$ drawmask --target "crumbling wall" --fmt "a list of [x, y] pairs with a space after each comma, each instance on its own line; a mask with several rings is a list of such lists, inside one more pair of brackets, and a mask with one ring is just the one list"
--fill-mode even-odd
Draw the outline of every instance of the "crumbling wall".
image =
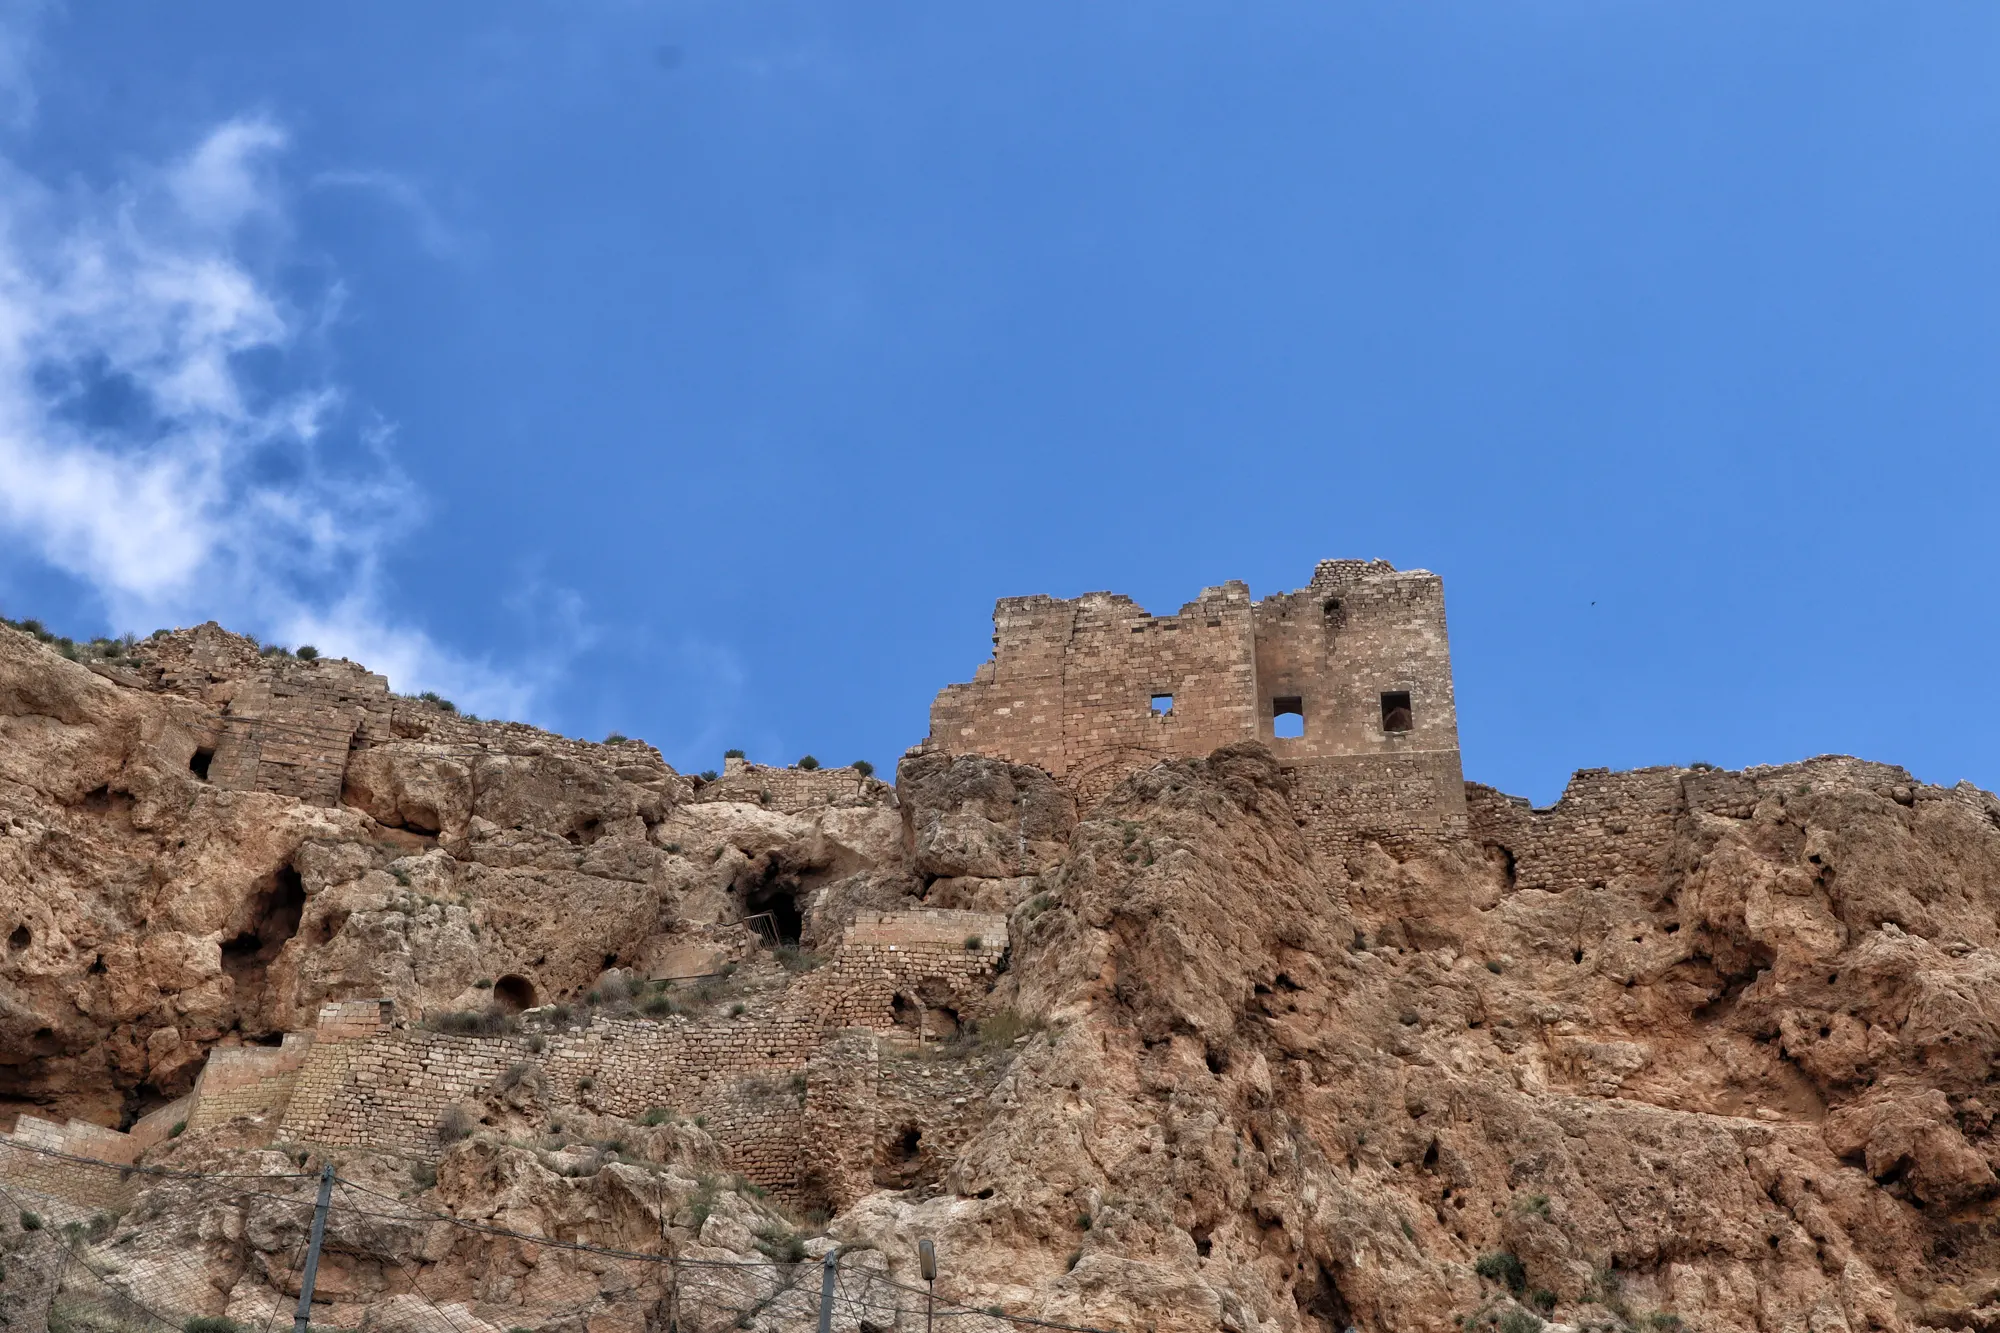
[[[1240, 581], [1207, 590], [1173, 616], [1154, 617], [1126, 598], [1098, 592], [1070, 601], [1041, 597], [1002, 599], [995, 608], [995, 653], [970, 682], [946, 687], [933, 705], [931, 734], [921, 752], [976, 753], [1040, 767], [1065, 783], [1085, 810], [1131, 772], [1169, 758], [1203, 756], [1225, 745], [1258, 738], [1292, 771], [1316, 848], [1339, 855], [1367, 840], [1453, 837], [1463, 833], [1465, 814], [1442, 580], [1427, 571], [1398, 571], [1385, 561], [1321, 561], [1308, 587], [1253, 603]], [[1303, 734], [1278, 736], [1275, 721], [1297, 714]]]
[[[800, 1166], [809, 1068], [831, 1069], [824, 1054], [853, 1029], [920, 1044], [941, 1035], [923, 1023], [980, 1016], [989, 981], [1007, 947], [1005, 917], [971, 912], [869, 913], [847, 929], [833, 959], [792, 983], [771, 1012], [708, 1020], [594, 1017], [578, 1028], [562, 1028], [538, 1010], [524, 1032], [474, 1037], [394, 1028], [380, 1001], [327, 1004], [315, 1040], [296, 1042], [300, 1057], [291, 1069], [280, 1068], [285, 1051], [257, 1047], [229, 1053], [213, 1085], [223, 1093], [213, 1109], [197, 1100], [197, 1125], [268, 1109], [282, 1084], [291, 1096], [277, 1134], [285, 1140], [433, 1155], [442, 1150], [436, 1130], [448, 1107], [480, 1101], [517, 1063], [537, 1068], [555, 1100], [628, 1119], [657, 1108], [701, 1118], [733, 1167], [763, 1187], [796, 1195], [810, 1188]], [[915, 1025], [899, 1027], [898, 997]]]
[[728, 801], [762, 805], [788, 814], [828, 806], [895, 806], [894, 788], [851, 767], [804, 769], [760, 765], [730, 756], [721, 778], [701, 784], [693, 793], [693, 800], [701, 802]]
[[[995, 656], [967, 683], [947, 686], [933, 705], [930, 746], [952, 753], [981, 753], [1041, 767], [1093, 802], [1131, 770], [1180, 755], [1202, 754], [1255, 733], [1257, 705], [1251, 603], [1246, 585], [1234, 581], [1205, 591], [1171, 616], [1152, 616], [1127, 597], [1097, 592], [1069, 601], [1042, 596], [1002, 599], [995, 608]], [[1154, 699], [1173, 701], [1156, 712]]]
[[[1659, 880], [1672, 872], [1667, 853], [1678, 821], [1692, 813], [1747, 820], [1755, 804], [1790, 774], [1822, 791], [1843, 786], [1873, 792], [1908, 804], [1917, 784], [1903, 768], [1841, 756], [1822, 756], [1799, 764], [1755, 767], [1737, 772], [1705, 767], [1653, 767], [1617, 772], [1602, 767], [1576, 771], [1556, 805], [1543, 809], [1479, 783], [1466, 783], [1469, 836], [1505, 867], [1511, 887], [1559, 892]], [[1967, 783], [1945, 794], [1990, 817], [1995, 817], [1982, 793]]]

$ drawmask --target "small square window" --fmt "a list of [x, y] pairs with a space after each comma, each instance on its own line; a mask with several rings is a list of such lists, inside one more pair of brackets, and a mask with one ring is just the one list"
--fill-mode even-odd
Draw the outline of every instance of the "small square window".
[[1156, 693], [1151, 696], [1151, 710], [1154, 715], [1165, 716], [1172, 713], [1174, 706], [1174, 698], [1173, 694]]
[[1287, 739], [1303, 737], [1305, 729], [1302, 698], [1297, 696], [1274, 697], [1272, 708], [1273, 714], [1273, 733], [1276, 738]]
[[1413, 715], [1410, 692], [1404, 691], [1388, 691], [1381, 694], [1380, 699], [1383, 731], [1388, 732], [1406, 732], [1413, 729]]

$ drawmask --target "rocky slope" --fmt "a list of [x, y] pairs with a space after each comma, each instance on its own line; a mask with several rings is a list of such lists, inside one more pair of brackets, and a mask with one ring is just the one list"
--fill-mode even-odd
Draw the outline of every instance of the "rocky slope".
[[[119, 1125], [185, 1090], [209, 1050], [302, 1026], [321, 999], [387, 994], [415, 1013], [489, 1004], [481, 979], [532, 974], [539, 992], [512, 1003], [576, 1000], [618, 975], [697, 957], [788, 983], [739, 919], [757, 909], [789, 914], [806, 946], [829, 941], [858, 910], [917, 905], [1010, 912], [1010, 955], [989, 1007], [1010, 1024], [999, 1049], [968, 1043], [928, 1058], [978, 1064], [983, 1098], [949, 1159], [827, 1199], [826, 1239], [876, 1245], [869, 1263], [913, 1280], [915, 1238], [936, 1238], [956, 1301], [1112, 1329], [1452, 1329], [1464, 1320], [1666, 1329], [1985, 1329], [2000, 1323], [2000, 1153], [1989, 1102], [2000, 1024], [2000, 807], [1985, 793], [1929, 788], [1888, 767], [1835, 758], [1739, 774], [1665, 772], [1666, 812], [1646, 845], [1575, 888], [1528, 886], [1497, 824], [1460, 843], [1317, 861], [1302, 838], [1283, 771], [1255, 745], [1158, 766], [1081, 812], [1039, 771], [973, 757], [914, 755], [899, 777], [820, 804], [709, 799], [644, 745], [588, 746], [392, 699], [355, 730], [336, 804], [220, 786], [198, 770], [247, 679], [338, 673], [343, 665], [269, 661], [208, 631], [207, 675], [191, 684], [183, 635], [92, 670], [0, 629], [0, 1097], [8, 1108]], [[459, 1217], [648, 1253], [768, 1255], [774, 1203], [717, 1187], [718, 1147], [702, 1127], [581, 1116], [532, 1078], [495, 1090], [434, 1168], [365, 1152], [342, 1155], [342, 1174]], [[202, 1299], [222, 1314], [296, 1243], [255, 1198], [213, 1204], [236, 1221], [174, 1231], [173, 1184], [161, 1183], [100, 1242], [132, 1265], [158, 1247], [201, 1256]], [[146, 1163], [231, 1171], [301, 1169], [254, 1121], [168, 1141]], [[436, 1246], [412, 1223], [407, 1252], [433, 1295], [495, 1298], [503, 1241]], [[321, 1280], [366, 1321], [398, 1327], [397, 1267], [355, 1238]], [[547, 1254], [540, 1272], [582, 1280], [584, 1256]]]

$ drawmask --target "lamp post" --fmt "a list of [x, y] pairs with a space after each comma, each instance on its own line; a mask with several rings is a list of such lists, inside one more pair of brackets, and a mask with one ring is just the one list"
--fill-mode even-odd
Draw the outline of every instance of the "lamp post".
[[934, 1243], [930, 1238], [923, 1238], [918, 1241], [918, 1251], [920, 1274], [927, 1284], [926, 1323], [926, 1333], [931, 1333], [934, 1308], [934, 1290], [937, 1273], [936, 1253]]

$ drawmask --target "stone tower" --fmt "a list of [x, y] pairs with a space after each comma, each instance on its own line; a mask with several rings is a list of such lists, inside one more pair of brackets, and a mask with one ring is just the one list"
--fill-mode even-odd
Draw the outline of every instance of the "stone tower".
[[1041, 596], [1001, 599], [995, 607], [994, 655], [968, 683], [948, 685], [933, 704], [927, 749], [984, 754], [1041, 767], [1068, 785], [1087, 808], [1130, 772], [1169, 758], [1202, 756], [1224, 744], [1260, 738], [1294, 775], [1294, 802], [1316, 846], [1335, 852], [1364, 841], [1451, 835], [1464, 830], [1465, 808], [1441, 578], [1427, 571], [1399, 571], [1384, 561], [1321, 561], [1306, 588], [1254, 601], [1240, 580], [1211, 588], [1170, 616], [1153, 616], [1125, 596], [1097, 592], [1067, 600]]

